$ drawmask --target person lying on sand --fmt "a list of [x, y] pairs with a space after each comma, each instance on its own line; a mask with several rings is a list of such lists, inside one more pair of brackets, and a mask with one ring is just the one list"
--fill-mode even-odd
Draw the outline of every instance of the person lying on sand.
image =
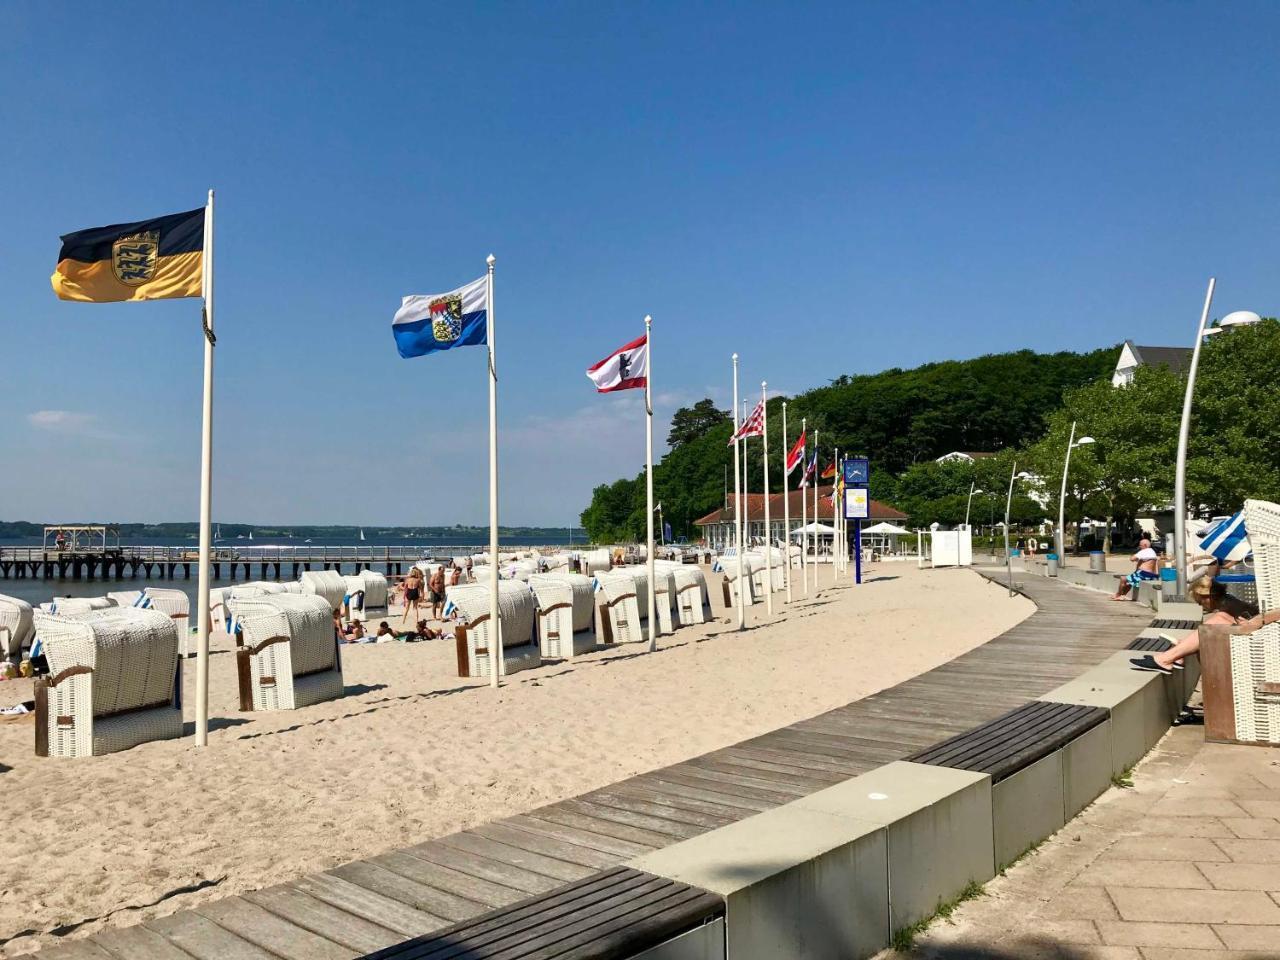
[[[1280, 620], [1280, 608], [1259, 616], [1256, 609], [1227, 593], [1224, 585], [1208, 578], [1204, 578], [1190, 585], [1188, 592], [1201, 606], [1206, 615], [1201, 623], [1205, 625], [1239, 626], [1251, 632], [1265, 625]], [[1180, 641], [1165, 635], [1174, 645], [1166, 651], [1130, 659], [1131, 669], [1169, 674], [1175, 669], [1182, 669], [1182, 661], [1187, 655], [1198, 653], [1200, 646], [1199, 631], [1188, 632]]]

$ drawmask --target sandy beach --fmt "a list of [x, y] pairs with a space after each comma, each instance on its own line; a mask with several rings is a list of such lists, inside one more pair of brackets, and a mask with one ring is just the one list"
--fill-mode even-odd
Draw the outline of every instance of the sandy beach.
[[[59, 927], [75, 938], [107, 924], [128, 924], [427, 839], [603, 786], [610, 782], [706, 752], [859, 698], [935, 666], [999, 634], [1031, 613], [1033, 604], [964, 570], [918, 570], [910, 563], [881, 563], [862, 587], [831, 589], [829, 569], [822, 572], [823, 592], [786, 606], [778, 593], [771, 622], [760, 603], [749, 613], [753, 629], [738, 634], [721, 608], [719, 575], [708, 573], [716, 621], [665, 637], [653, 656], [637, 645], [613, 648], [515, 675], [496, 693], [481, 681], [457, 679], [453, 642], [348, 646], [343, 651], [347, 695], [338, 701], [283, 714], [239, 714], [233, 662], [225, 639], [217, 645], [210, 666], [212, 731], [207, 749], [196, 751], [190, 737], [87, 760], [41, 760], [32, 755], [32, 720], [0, 721], [0, 792], [7, 816], [0, 849], [0, 954], [11, 958], [55, 941]], [[0, 705], [31, 698], [30, 681], [0, 682]], [[188, 720], [194, 700], [194, 661], [185, 672]]]

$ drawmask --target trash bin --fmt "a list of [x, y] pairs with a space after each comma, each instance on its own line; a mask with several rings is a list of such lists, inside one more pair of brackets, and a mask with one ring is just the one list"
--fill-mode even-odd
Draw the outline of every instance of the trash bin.
[[1047, 576], [1055, 578], [1058, 574], [1058, 557], [1056, 553], [1050, 553], [1046, 555], [1047, 569]]
[[1106, 556], [1104, 552], [1100, 551], [1091, 551], [1089, 555], [1089, 570], [1092, 572], [1101, 572], [1106, 570]]

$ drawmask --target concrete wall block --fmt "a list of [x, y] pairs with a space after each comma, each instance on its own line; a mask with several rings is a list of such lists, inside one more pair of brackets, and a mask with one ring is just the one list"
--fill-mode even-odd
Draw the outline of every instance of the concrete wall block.
[[630, 960], [725, 960], [725, 924], [723, 919], [717, 919], [633, 956]]
[[826, 812], [836, 812], [885, 825], [888, 833], [889, 914], [891, 930], [898, 931], [934, 914], [939, 904], [952, 899], [972, 881], [984, 883], [995, 874], [990, 777], [982, 774], [902, 761], [897, 761], [796, 801], [796, 805]]
[[1112, 720], [1108, 720], [1068, 743], [1062, 750], [1062, 765], [1064, 792], [1065, 818], [1069, 821], [1099, 796], [1110, 786], [1113, 769]]
[[647, 855], [631, 863], [635, 868], [697, 886], [723, 896], [726, 902], [726, 954], [736, 960], [773, 960], [780, 957], [813, 960], [869, 957], [889, 943], [887, 833], [881, 824], [810, 809], [791, 803]]
[[1056, 751], [992, 786], [994, 834], [993, 839], [995, 865], [1001, 870], [1015, 861], [1030, 847], [1037, 844], [1061, 828], [1066, 823], [1062, 751]]

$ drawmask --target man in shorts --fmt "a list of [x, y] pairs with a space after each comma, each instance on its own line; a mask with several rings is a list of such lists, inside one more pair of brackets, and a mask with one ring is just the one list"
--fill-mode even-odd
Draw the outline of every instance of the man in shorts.
[[440, 619], [445, 601], [445, 578], [443, 565], [438, 565], [433, 571], [428, 582], [429, 601], [431, 606], [431, 618], [435, 620]]
[[1135, 564], [1135, 570], [1127, 575], [1120, 579], [1116, 593], [1110, 600], [1119, 601], [1126, 599], [1131, 590], [1135, 589], [1141, 581], [1150, 581], [1158, 579], [1157, 567], [1158, 563], [1158, 555], [1152, 547], [1149, 539], [1143, 538], [1139, 543], [1139, 550], [1130, 558]]

